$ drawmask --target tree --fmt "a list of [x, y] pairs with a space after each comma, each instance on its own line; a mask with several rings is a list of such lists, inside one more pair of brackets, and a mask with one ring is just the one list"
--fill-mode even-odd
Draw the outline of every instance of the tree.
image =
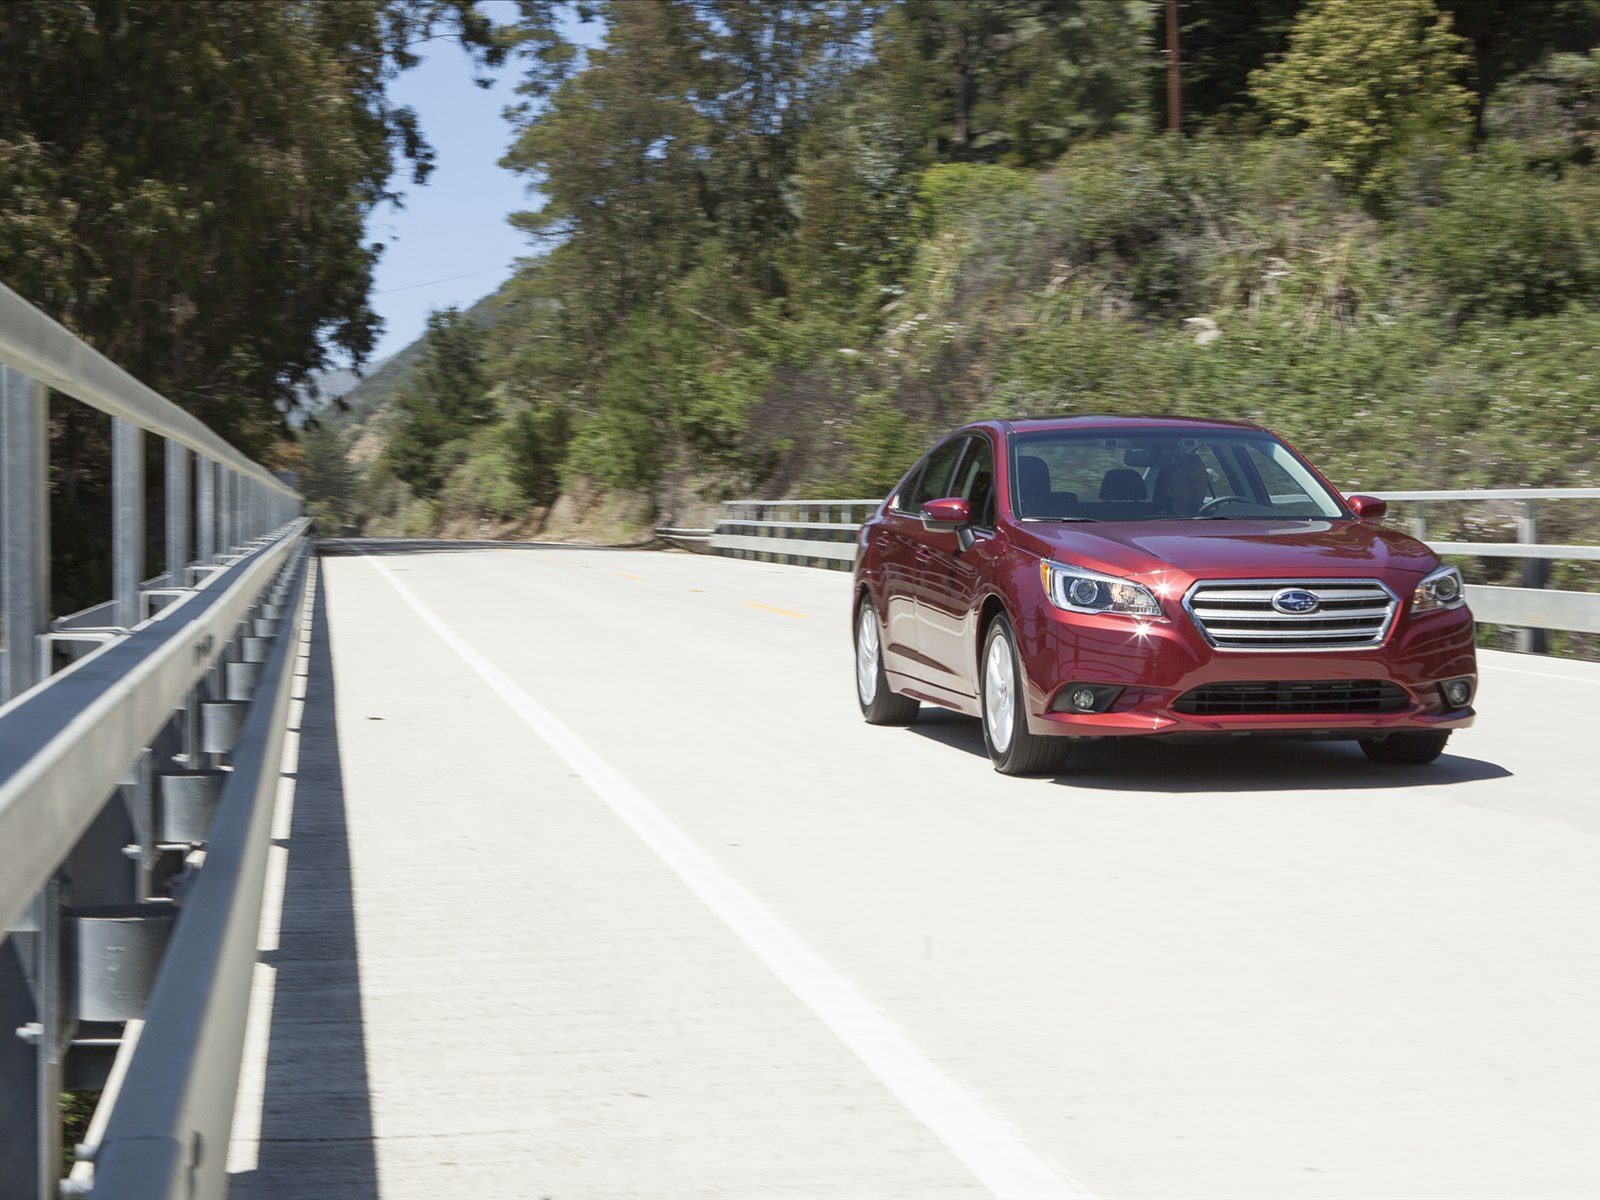
[[593, 7], [606, 23], [606, 39], [578, 71], [558, 43], [557, 3], [526, 3], [516, 51], [529, 62], [517, 138], [502, 162], [529, 177], [546, 203], [514, 220], [551, 251], [522, 272], [510, 287], [527, 318], [503, 337], [507, 401], [519, 415], [513, 430], [527, 479], [547, 477], [550, 450], [562, 447], [568, 468], [611, 484], [646, 486], [683, 453], [728, 454], [753, 396], [735, 365], [758, 338], [750, 328], [757, 314], [781, 312], [795, 273], [812, 276], [791, 254], [808, 205], [824, 220], [830, 213], [818, 196], [832, 185], [797, 187], [795, 176], [818, 111], [868, 56], [864, 28], [872, 9], [861, 0], [793, 0], [757, 5], [738, 0], [692, 0], [645, 4], [622, 0]]
[[[1250, 109], [1250, 75], [1287, 49], [1289, 33], [1303, 0], [1178, 0], [1182, 93], [1185, 129], [1192, 130], [1211, 117], [1240, 115]], [[1157, 8], [1154, 19], [1159, 27], [1154, 40], [1164, 45], [1164, 8]], [[1162, 93], [1166, 82], [1160, 75], [1151, 81], [1156, 93]]]
[[370, 352], [379, 323], [366, 300], [379, 247], [363, 243], [365, 216], [380, 202], [397, 199], [387, 184], [397, 162], [408, 161], [419, 184], [430, 170], [431, 154], [413, 113], [388, 101], [386, 83], [412, 62], [417, 42], [449, 33], [488, 63], [504, 54], [472, 0], [356, 0], [174, 4], [150, 0], [15, 1], [0, 10], [0, 276], [127, 370], [258, 455], [279, 435], [296, 387], [339, 355], [358, 363]]
[[396, 400], [397, 414], [387, 449], [391, 470], [417, 494], [428, 498], [439, 494], [453, 460], [451, 446], [488, 422], [495, 413], [483, 367], [486, 336], [482, 328], [454, 307], [429, 314], [424, 353], [411, 386], [399, 393]]
[[1467, 67], [1460, 38], [1452, 32], [1449, 14], [1441, 14], [1431, 0], [1311, 0], [1296, 17], [1286, 54], [1251, 77], [1251, 93], [1280, 131], [1301, 134], [1316, 148], [1324, 168], [1371, 207], [1382, 208], [1392, 198], [1405, 152], [1430, 139], [1454, 137], [1465, 126], [1471, 97], [1458, 82]]
[[978, 161], [1033, 165], [1055, 158], [1075, 138], [1145, 121], [1148, 112], [1147, 81], [1156, 64], [1151, 52], [1152, 5], [1145, 0], [909, 0], [889, 8], [878, 28], [877, 47], [892, 103], [917, 127], [930, 157], [939, 161]]
[[522, 93], [547, 99], [543, 108], [524, 107], [515, 114], [521, 130], [502, 164], [529, 177], [546, 202], [537, 212], [518, 214], [514, 221], [537, 238], [564, 245], [554, 271], [568, 274], [584, 301], [570, 310], [597, 322], [589, 334], [616, 328], [664, 285], [696, 265], [701, 244], [715, 237], [742, 278], [770, 297], [784, 291], [776, 254], [796, 221], [785, 189], [815, 105], [862, 56], [861, 33], [867, 10], [859, 0], [793, 0], [753, 5], [737, 0], [703, 0], [642, 4], [621, 0], [596, 7], [608, 25], [605, 46], [590, 53], [585, 70], [571, 75], [555, 46], [550, 4], [530, 6], [534, 30], [523, 29], [519, 46], [532, 63]]
[[710, 139], [704, 118], [691, 101], [690, 87], [697, 70], [698, 50], [710, 33], [692, 12], [681, 5], [624, 3], [609, 8], [606, 47], [591, 51], [586, 69], [556, 85], [542, 110], [524, 115], [522, 128], [501, 164], [528, 177], [545, 200], [540, 210], [515, 215], [512, 222], [544, 243], [557, 246], [548, 269], [561, 294], [563, 315], [576, 340], [592, 354], [604, 336], [692, 261], [693, 248], [709, 231], [704, 156]]
[[1455, 30], [1466, 40], [1473, 61], [1468, 81], [1472, 94], [1471, 112], [1475, 139], [1481, 143], [1487, 136], [1485, 120], [1486, 105], [1498, 86], [1514, 75], [1533, 66], [1552, 52], [1587, 52], [1600, 43], [1600, 0], [1438, 0], [1440, 8], [1452, 15]]
[[346, 533], [354, 518], [357, 504], [358, 475], [348, 458], [348, 443], [343, 433], [316, 422], [308, 426], [302, 434], [299, 470], [299, 490], [305, 501], [308, 514], [315, 519], [318, 532], [325, 536], [340, 536]]

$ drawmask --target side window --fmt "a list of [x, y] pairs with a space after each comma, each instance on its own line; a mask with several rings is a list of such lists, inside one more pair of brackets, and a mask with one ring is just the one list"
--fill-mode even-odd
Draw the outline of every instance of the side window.
[[920, 514], [923, 505], [932, 500], [949, 497], [953, 494], [949, 489], [953, 470], [965, 439], [957, 438], [942, 445], [934, 451], [917, 480], [906, 488], [900, 499], [900, 510], [912, 514]]
[[967, 438], [968, 449], [959, 466], [951, 495], [967, 500], [974, 525], [984, 528], [994, 528], [994, 451], [988, 439], [980, 435], [972, 435]]

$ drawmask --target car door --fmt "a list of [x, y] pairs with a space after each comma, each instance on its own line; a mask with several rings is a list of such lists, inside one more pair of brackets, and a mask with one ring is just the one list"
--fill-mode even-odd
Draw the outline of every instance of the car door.
[[934, 674], [930, 681], [963, 697], [976, 697], [976, 606], [983, 582], [991, 570], [995, 548], [995, 452], [990, 438], [981, 432], [968, 434], [947, 495], [967, 499], [972, 517], [972, 544], [964, 550], [958, 533], [926, 533], [918, 573], [917, 606], [917, 639], [919, 652]]
[[959, 436], [937, 446], [926, 459], [920, 471], [914, 471], [893, 498], [881, 525], [884, 590], [884, 669], [928, 682], [932, 672], [919, 644], [918, 595], [925, 587], [928, 570], [927, 541], [932, 536], [922, 524], [921, 506], [929, 500], [945, 497], [965, 440]]

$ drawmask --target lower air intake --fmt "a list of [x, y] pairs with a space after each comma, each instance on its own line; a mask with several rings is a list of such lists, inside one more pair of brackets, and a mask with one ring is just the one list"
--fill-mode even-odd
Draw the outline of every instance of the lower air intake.
[[1252, 681], [1209, 684], [1186, 692], [1173, 707], [1181, 714], [1203, 716], [1240, 715], [1326, 715], [1350, 713], [1384, 713], [1398, 711], [1408, 704], [1407, 692], [1392, 682], [1373, 680], [1298, 681]]

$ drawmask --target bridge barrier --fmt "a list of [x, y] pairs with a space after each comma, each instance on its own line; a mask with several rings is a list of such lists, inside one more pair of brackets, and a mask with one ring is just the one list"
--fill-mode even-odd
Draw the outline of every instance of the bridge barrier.
[[[4, 647], [0, 659], [0, 1200], [52, 1200], [59, 1195], [220, 1196], [256, 939], [267, 820], [277, 782], [309, 530], [293, 488], [0, 286], [0, 605]], [[48, 389], [112, 416], [112, 565], [106, 602], [67, 617], [50, 619]], [[143, 438], [149, 434], [165, 440], [164, 564], [156, 576], [147, 573]], [[68, 1091], [102, 1094], [80, 1162], [63, 1181], [61, 1095]], [[157, 1170], [152, 1155], [164, 1144], [182, 1145], [173, 1170]]]
[[[1468, 601], [1479, 622], [1516, 628], [1519, 650], [1545, 652], [1544, 630], [1600, 634], [1600, 594], [1548, 589], [1548, 565], [1553, 560], [1600, 561], [1600, 545], [1541, 544], [1538, 539], [1541, 502], [1600, 499], [1600, 488], [1518, 489], [1443, 491], [1395, 491], [1372, 493], [1392, 504], [1410, 505], [1409, 531], [1427, 541], [1430, 502], [1514, 502], [1519, 508], [1516, 542], [1436, 541], [1428, 543], [1441, 555], [1515, 558], [1523, 561], [1522, 587], [1467, 584]], [[860, 526], [882, 504], [883, 500], [741, 500], [727, 502], [714, 530], [658, 530], [658, 535], [672, 541], [701, 534], [713, 552], [732, 557], [845, 570], [852, 568]]]

